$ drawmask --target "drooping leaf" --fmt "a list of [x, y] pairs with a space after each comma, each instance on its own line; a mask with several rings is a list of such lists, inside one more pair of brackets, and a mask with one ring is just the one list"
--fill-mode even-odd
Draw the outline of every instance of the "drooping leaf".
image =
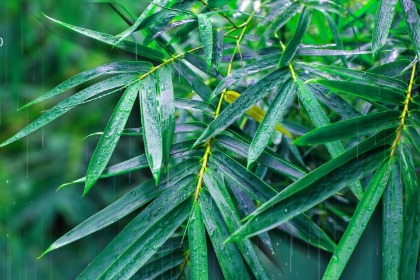
[[7, 145], [26, 136], [31, 133], [44, 126], [73, 108], [82, 103], [88, 99], [93, 97], [101, 93], [120, 88], [129, 84], [136, 80], [137, 75], [133, 74], [121, 74], [116, 76], [109, 78], [87, 88], [73, 95], [62, 101], [52, 108], [43, 113], [40, 117], [31, 123], [19, 132], [1, 144], [0, 143], [0, 148]]
[[159, 182], [163, 157], [163, 152], [162, 133], [161, 129], [159, 107], [155, 81], [151, 75], [150, 75], [141, 80], [139, 88], [142, 128], [146, 154], [149, 165], [156, 182], [157, 183]]
[[416, 267], [418, 259], [420, 236], [420, 225], [418, 221], [420, 220], [420, 188], [413, 161], [408, 147], [403, 141], [400, 145], [398, 153], [401, 171], [404, 176], [402, 176], [405, 194], [403, 215], [404, 219], [403, 234], [403, 240], [401, 258], [400, 279], [415, 279]]
[[153, 261], [148, 263], [137, 272], [134, 276], [129, 279], [131, 280], [154, 279], [168, 279], [166, 273], [170, 276], [174, 275], [179, 270], [179, 266], [185, 262], [185, 255], [181, 252], [172, 252], [170, 255]]
[[191, 274], [191, 279], [208, 279], [208, 269], [207, 254], [206, 235], [203, 217], [202, 214], [201, 207], [199, 203], [195, 203], [193, 207], [192, 215], [189, 221], [188, 230], [189, 247]]
[[175, 107], [176, 107], [180, 109], [190, 110], [204, 113], [210, 115], [214, 115], [214, 107], [202, 101], [189, 99], [179, 98], [175, 98]]
[[417, 11], [417, 8], [413, 1], [409, 0], [400, 0], [400, 3], [403, 8], [406, 26], [409, 35], [415, 51], [417, 55], [417, 57], [420, 57], [420, 19], [419, 15]]
[[284, 80], [288, 78], [288, 68], [281, 68], [266, 76], [256, 83], [248, 88], [238, 99], [221, 112], [221, 113], [215, 120], [211, 122], [207, 128], [196, 142], [195, 146], [205, 141], [219, 133], [231, 124], [245, 112], [249, 110], [252, 106], [273, 90], [277, 86], [284, 82]]
[[367, 187], [366, 191], [356, 209], [332, 257], [324, 274], [323, 279], [326, 280], [339, 279], [351, 256], [375, 209], [381, 198], [385, 188], [387, 185], [390, 174], [390, 167], [392, 164], [392, 159], [391, 161], [387, 161], [378, 169]]
[[284, 83], [284, 84], [277, 93], [268, 110], [263, 120], [259, 126], [257, 131], [254, 136], [251, 144], [249, 149], [248, 158], [248, 166], [257, 160], [257, 159], [262, 153], [267, 145], [274, 130], [278, 122], [283, 120], [287, 109], [290, 105], [293, 100], [296, 87], [296, 85], [294, 81], [290, 79]]
[[[331, 33], [332, 31], [333, 38], [338, 50], [343, 49], [344, 49], [343, 41], [340, 34], [339, 29], [336, 22], [331, 15], [327, 12], [323, 12], [323, 14], [328, 23], [328, 24], [331, 29]], [[346, 56], [342, 55], [341, 58], [342, 62], [345, 67], [348, 67], [348, 64]]]
[[382, 255], [382, 271], [386, 272], [383, 276], [384, 280], [398, 279], [400, 270], [401, 261], [403, 229], [403, 188], [402, 175], [399, 161], [396, 157], [392, 162], [390, 167], [391, 173], [389, 181], [383, 195], [383, 222], [382, 245], [383, 254]]
[[170, 152], [172, 145], [174, 135], [175, 125], [175, 105], [171, 71], [169, 67], [163, 67], [158, 70], [156, 75], [157, 77], [157, 86], [159, 101], [160, 121], [161, 125], [162, 137], [162, 143], [163, 163], [165, 170], [169, 160]]
[[302, 4], [298, 2], [292, 2], [285, 8], [281, 10], [281, 13], [276, 16], [275, 19], [267, 29], [264, 34], [266, 36], [270, 36], [274, 34], [286, 24], [293, 16], [297, 14], [302, 7]]
[[192, 88], [201, 98], [203, 101], [207, 101], [211, 95], [211, 91], [209, 87], [203, 82], [202, 78], [189, 68], [185, 63], [181, 62], [177, 63], [171, 65], [185, 80]]
[[400, 123], [400, 119], [401, 111], [388, 111], [386, 112], [372, 113], [367, 115], [334, 123], [330, 125], [320, 127], [311, 131], [295, 140], [293, 144], [299, 145], [318, 144], [333, 141], [347, 139], [358, 136], [363, 136], [371, 134], [375, 134], [382, 130], [397, 127]]
[[192, 180], [189, 184], [180, 185], [177, 189], [173, 188], [169, 188], [156, 199], [125, 227], [79, 276], [78, 279], [107, 279], [115, 277], [122, 279], [128, 279], [150, 259], [153, 255], [184, 221], [187, 217], [192, 206], [191, 194], [192, 195], [196, 180]]
[[197, 14], [198, 23], [200, 36], [200, 39], [203, 45], [204, 49], [204, 54], [207, 66], [207, 69], [209, 69], [211, 65], [213, 57], [213, 30], [211, 22], [209, 18], [206, 14]]
[[108, 122], [108, 123], [90, 160], [86, 175], [84, 194], [85, 195], [96, 182], [107, 165], [119, 140], [121, 134], [125, 126], [138, 94], [139, 88], [139, 82], [136, 82], [128, 87], [116, 106], [112, 115]]
[[22, 109], [54, 97], [64, 92], [81, 84], [94, 79], [101, 76], [106, 75], [116, 74], [131, 73], [144, 73], [150, 70], [152, 66], [152, 64], [148, 62], [138, 61], [128, 62], [116, 62], [102, 65], [82, 72], [65, 81], [41, 96], [21, 107], [20, 109]]
[[203, 189], [200, 193], [199, 198], [199, 202], [202, 207], [202, 211], [206, 228], [214, 249], [225, 279], [234, 279], [240, 274], [241, 279], [251, 279], [248, 273], [247, 269], [240, 252], [236, 245], [232, 243], [230, 244], [223, 244], [224, 240], [230, 235], [230, 233], [221, 215], [207, 190]]
[[379, 9], [375, 16], [373, 31], [372, 38], [372, 49], [375, 56], [378, 54], [381, 49], [386, 43], [393, 19], [395, 10], [395, 7], [397, 0], [381, 0], [380, 3]]

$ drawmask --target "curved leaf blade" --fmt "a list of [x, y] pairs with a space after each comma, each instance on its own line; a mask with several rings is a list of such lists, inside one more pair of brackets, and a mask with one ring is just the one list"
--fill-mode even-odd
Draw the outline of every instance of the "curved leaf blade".
[[197, 15], [199, 30], [200, 39], [203, 45], [204, 49], [204, 54], [207, 67], [207, 70], [209, 70], [212, 62], [213, 56], [213, 43], [214, 45], [213, 36], [213, 30], [211, 22], [207, 15], [203, 14], [197, 14]]
[[386, 43], [391, 26], [395, 11], [395, 7], [397, 0], [381, 0], [380, 3], [379, 9], [375, 16], [373, 31], [372, 38], [372, 49], [375, 57], [381, 49]]

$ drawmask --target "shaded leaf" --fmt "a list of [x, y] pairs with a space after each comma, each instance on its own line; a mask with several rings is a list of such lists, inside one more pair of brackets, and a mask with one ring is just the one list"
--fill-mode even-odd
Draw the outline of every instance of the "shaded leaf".
[[200, 204], [195, 202], [193, 206], [192, 215], [189, 221], [188, 229], [189, 251], [190, 257], [191, 279], [208, 279], [208, 269], [206, 237], [205, 227]]
[[418, 58], [419, 56], [420, 58], [420, 18], [415, 5], [412, 0], [400, 0], [400, 3], [403, 8], [407, 30], [414, 48]]
[[395, 7], [397, 0], [381, 0], [380, 3], [379, 9], [375, 16], [373, 31], [372, 38], [372, 49], [375, 56], [379, 53], [380, 50], [386, 43], [393, 19], [395, 10]]
[[213, 56], [213, 31], [211, 22], [207, 15], [203, 14], [197, 14], [198, 23], [199, 29], [200, 39], [203, 45], [204, 49], [204, 54], [207, 66], [207, 69], [209, 69], [211, 65]]

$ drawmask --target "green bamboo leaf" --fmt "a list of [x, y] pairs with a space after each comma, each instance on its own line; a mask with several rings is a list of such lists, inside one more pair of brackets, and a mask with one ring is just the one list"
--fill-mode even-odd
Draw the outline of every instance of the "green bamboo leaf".
[[199, 30], [200, 39], [203, 45], [204, 49], [204, 53], [205, 59], [207, 66], [207, 70], [209, 70], [212, 62], [213, 56], [213, 30], [211, 22], [207, 15], [203, 14], [197, 14], [197, 15]]
[[259, 126], [254, 136], [251, 144], [249, 149], [248, 158], [248, 166], [255, 162], [259, 156], [263, 153], [277, 124], [282, 121], [295, 95], [296, 83], [291, 79], [287, 80], [276, 94], [276, 96], [272, 102], [263, 120]]
[[382, 75], [365, 71], [361, 71], [347, 68], [334, 66], [331, 65], [327, 66], [318, 64], [314, 64], [310, 66], [326, 72], [338, 75], [344, 77], [359, 80], [367, 84], [375, 84], [381, 86], [387, 87], [404, 92], [407, 90], [408, 84], [400, 80]]
[[237, 183], [249, 196], [258, 201], [261, 202], [269, 200], [272, 196], [278, 193], [267, 184], [245, 168], [237, 162], [225, 154], [218, 151], [213, 151], [212, 155], [209, 160], [209, 163], [216, 167], [227, 176]]
[[401, 259], [403, 230], [403, 188], [402, 175], [398, 158], [394, 158], [391, 164], [391, 173], [388, 185], [387, 186], [383, 195], [383, 222], [382, 245], [382, 271], [385, 272], [382, 279], [389, 280], [398, 279], [401, 265]]
[[276, 16], [275, 20], [272, 23], [267, 29], [264, 33], [265, 37], [271, 36], [274, 34], [286, 24], [290, 21], [291, 18], [297, 14], [302, 7], [303, 6], [301, 3], [297, 2], [291, 2], [286, 8], [282, 9], [280, 14]]
[[140, 81], [140, 102], [143, 137], [145, 145], [145, 149], [148, 162], [154, 178], [155, 178], [156, 184], [159, 182], [163, 157], [162, 145], [163, 147], [162, 138], [162, 133], [160, 123], [159, 108], [158, 99], [155, 82], [153, 77], [149, 75]]
[[19, 132], [1, 144], [0, 143], [0, 148], [22, 138], [44, 126], [73, 108], [87, 100], [101, 93], [120, 88], [127, 85], [131, 83], [137, 79], [137, 74], [120, 74], [97, 83], [77, 93], [62, 101], [52, 108], [47, 111], [37, 119], [24, 128]]
[[62, 83], [57, 86], [41, 96], [21, 107], [20, 109], [22, 109], [51, 98], [56, 96], [64, 92], [81, 84], [99, 77], [106, 75], [128, 73], [144, 73], [149, 71], [153, 65], [151, 63], [142, 61], [134, 61], [132, 62], [118, 62], [106, 64], [84, 71], [76, 75]]
[[230, 74], [220, 81], [219, 83], [213, 91], [210, 98], [212, 99], [222, 92], [225, 89], [231, 86], [247, 75], [251, 75], [255, 73], [261, 72], [275, 67], [280, 56], [276, 55], [272, 55], [268, 56], [241, 68], [235, 70]]
[[216, 31], [216, 35], [214, 37], [214, 51], [213, 49], [214, 57], [214, 65], [217, 70], [218, 70], [220, 65], [222, 61], [224, 49], [224, 38], [225, 32], [223, 29], [219, 29]]
[[420, 136], [416, 129], [412, 127], [405, 127], [406, 132], [405, 134], [407, 137], [410, 143], [412, 144], [418, 155], [420, 155]]
[[364, 116], [337, 122], [326, 126], [323, 126], [313, 130], [298, 138], [294, 142], [295, 145], [306, 145], [323, 143], [338, 140], [343, 140], [358, 136], [365, 136], [371, 134], [375, 134], [383, 130], [396, 127], [400, 124], [400, 119], [401, 111], [387, 111], [385, 112], [372, 113]]
[[[337, 49], [341, 50], [345, 48], [344, 47], [338, 27], [336, 22], [328, 12], [323, 12], [323, 14], [329, 25], [333, 36], [334, 41], [336, 45]], [[345, 67], [348, 67], [348, 64], [346, 56], [341, 56], [341, 58], [342, 62]]]
[[308, 48], [299, 48], [296, 54], [300, 56], [353, 56], [360, 55], [369, 54], [373, 53], [371, 51], [357, 50], [342, 50], [328, 49]]
[[[305, 175], [305, 172], [301, 169], [293, 164], [284, 160], [280, 158], [275, 154], [266, 149], [257, 160], [259, 163], [264, 165], [292, 179], [296, 179], [301, 177]], [[218, 141], [216, 143], [225, 148], [243, 157], [247, 158], [249, 149], [249, 144], [244, 139], [240, 139], [234, 135], [230, 136], [221, 134], [217, 138]]]
[[395, 7], [397, 0], [381, 0], [380, 3], [379, 9], [375, 16], [373, 31], [372, 38], [372, 49], [375, 57], [381, 49], [386, 43], [393, 19], [395, 10]]
[[[320, 127], [325, 126], [330, 124], [329, 120], [310, 88], [300, 80], [297, 80], [298, 90], [298, 96], [315, 126]], [[333, 141], [335, 142], [326, 143], [325, 145], [332, 158], [336, 158], [337, 157], [345, 152], [344, 148], [340, 141]], [[360, 183], [356, 182], [350, 186], [351, 189], [355, 196], [360, 199], [363, 193]]]
[[169, 188], [150, 204], [119, 233], [111, 242], [92, 262], [78, 277], [78, 279], [109, 279], [113, 278], [124, 279], [128, 279], [150, 259], [174, 232], [186, 219], [192, 206], [191, 194], [192, 195], [197, 181], [193, 179], [187, 184], [183, 184], [176, 188]]
[[162, 4], [161, 1], [157, 0], [153, 0], [145, 9], [132, 26], [127, 29], [119, 35], [115, 37], [119, 38], [118, 39], [115, 44], [117, 44], [124, 40], [125, 39], [138, 29], [137, 28], [143, 23], [150, 11], [158, 4]]
[[62, 247], [102, 229], [114, 223], [147, 203], [159, 195], [168, 188], [174, 188], [176, 189], [183, 185], [190, 183], [194, 178], [193, 171], [197, 170], [192, 163], [191, 163], [171, 172], [171, 176], [162, 180], [162, 181], [157, 188], [153, 179], [148, 181], [133, 189], [117, 200], [105, 208], [84, 221], [50, 245], [43, 255], [51, 251]]
[[79, 27], [69, 24], [63, 22], [44, 15], [48, 19], [66, 28], [76, 32], [104, 43], [110, 45], [117, 47], [136, 54], [138, 56], [148, 61], [157, 62], [163, 62], [165, 55], [161, 52], [151, 48], [128, 41], [120, 41], [118, 38], [111, 35], [99, 32], [94, 31], [84, 28]]
[[[209, 168], [204, 175], [204, 182], [208, 189], [210, 194], [218, 208], [220, 213], [224, 220], [231, 234], [240, 227], [239, 216], [228, 191], [225, 186], [222, 177]], [[237, 245], [245, 260], [248, 264], [255, 275], [257, 275], [258, 279], [270, 279], [270, 276], [262, 264], [252, 243], [248, 240], [243, 240], [242, 242], [238, 242]]]
[[394, 61], [374, 67], [370, 68], [367, 72], [374, 73], [385, 76], [394, 77], [400, 76], [404, 70], [405, 69], [410, 65], [412, 61], [408, 59], [398, 59]]
[[[378, 166], [389, 153], [388, 149], [381, 147], [361, 155], [356, 158], [339, 165], [339, 167], [333, 167], [324, 172], [325, 167], [330, 167], [328, 163], [336, 162], [335, 158], [294, 183], [265, 203], [247, 218], [248, 222], [244, 225], [230, 237], [228, 241], [238, 240], [250, 237], [273, 228], [308, 210], [318, 204], [330, 197], [337, 192], [342, 190], [347, 185], [366, 176], [376, 169]], [[290, 193], [287, 189], [293, 189], [297, 190]], [[318, 173], [322, 176], [317, 177]]]
[[348, 94], [357, 96], [368, 101], [381, 102], [386, 104], [395, 105], [400, 105], [405, 101], [405, 96], [401, 92], [392, 90], [387, 88], [369, 85], [362, 84], [354, 82], [343, 81], [327, 80], [316, 80], [315, 82], [325, 86], [335, 91], [347, 93]]
[[177, 63], [171, 65], [185, 80], [192, 88], [201, 98], [201, 99], [205, 101], [209, 100], [211, 93], [211, 91], [209, 87], [204, 83], [203, 79], [188, 67], [185, 63], [181, 62]]
[[139, 82], [136, 82], [128, 87], [116, 106], [112, 115], [108, 122], [108, 123], [90, 160], [86, 175], [85, 185], [83, 195], [85, 195], [96, 182], [99, 178], [109, 161], [117, 144], [131, 112], [139, 90]]
[[163, 67], [158, 70], [156, 74], [157, 78], [160, 115], [160, 119], [162, 135], [162, 144], [163, 162], [165, 169], [169, 161], [170, 152], [172, 145], [174, 135], [175, 125], [175, 109], [174, 92], [172, 82], [172, 78], [171, 71], [169, 67]]
[[406, 26], [409, 35], [415, 51], [417, 55], [417, 57], [420, 57], [420, 18], [415, 4], [410, 0], [400, 0], [400, 4], [403, 8]]
[[288, 68], [281, 68], [266, 76], [250, 87], [238, 98], [224, 110], [221, 113], [215, 120], [211, 122], [207, 128], [193, 146], [196, 146], [214, 136], [222, 131], [265, 96], [271, 92], [275, 87], [283, 83], [289, 76]]
[[210, 115], [214, 115], [215, 108], [212, 105], [202, 101], [190, 99], [179, 98], [175, 98], [175, 107], [180, 108], [178, 109], [190, 110], [204, 113]]
[[413, 161], [411, 156], [411, 152], [405, 142], [402, 142], [398, 150], [398, 154], [399, 158], [401, 171], [404, 176], [402, 176], [405, 192], [404, 211], [403, 215], [404, 219], [403, 234], [403, 239], [401, 258], [400, 279], [415, 279], [416, 267], [418, 258], [420, 238], [420, 223], [418, 222], [420, 219], [420, 188]]
[[367, 188], [366, 191], [356, 209], [332, 257], [324, 274], [323, 280], [334, 279], [339, 279], [351, 256], [375, 209], [381, 198], [388, 181], [391, 172], [390, 167], [392, 165], [393, 159], [387, 161], [376, 171]]
[[236, 279], [239, 274], [241, 279], [250, 279], [246, 266], [240, 253], [236, 245], [232, 243], [230, 244], [223, 244], [223, 242], [230, 234], [230, 233], [220, 213], [207, 190], [203, 189], [200, 193], [199, 198], [199, 203], [201, 206], [205, 224], [207, 231], [212, 243], [219, 263], [225, 279]]
[[281, 57], [279, 64], [280, 66], [284, 66], [288, 64], [293, 58], [296, 53], [303, 38], [303, 37], [306, 33], [310, 23], [311, 17], [311, 12], [308, 8], [303, 8], [298, 24], [298, 25], [293, 37], [287, 45]]
[[201, 279], [205, 280], [208, 279], [208, 261], [206, 239], [206, 235], [203, 217], [200, 204], [195, 201], [193, 208], [191, 217], [189, 221], [188, 229], [189, 251], [190, 257], [191, 279]]

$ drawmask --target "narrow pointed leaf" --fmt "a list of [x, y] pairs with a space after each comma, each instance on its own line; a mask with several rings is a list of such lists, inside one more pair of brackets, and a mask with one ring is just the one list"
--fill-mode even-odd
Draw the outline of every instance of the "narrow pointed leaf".
[[372, 38], [372, 49], [375, 56], [379, 53], [380, 49], [384, 46], [387, 40], [390, 28], [394, 17], [395, 7], [397, 0], [381, 0], [380, 3], [379, 9], [375, 16], [373, 31]]
[[[324, 16], [327, 21], [332, 33], [334, 41], [336, 45], [337, 49], [344, 49], [344, 47], [342, 39], [336, 22], [328, 12], [323, 12]], [[342, 62], [345, 67], [348, 67], [348, 64], [346, 56], [341, 56], [341, 58]]]
[[177, 188], [169, 188], [156, 199], [125, 227], [79, 276], [78, 279], [109, 279], [115, 277], [119, 279], [128, 279], [151, 258], [187, 217], [192, 206], [191, 196], [197, 180], [193, 179], [189, 183], [181, 185]]
[[368, 85], [352, 82], [344, 81], [322, 80], [316, 80], [316, 82], [329, 88], [334, 91], [346, 93], [352, 95], [357, 96], [368, 101], [382, 102], [383, 103], [393, 105], [401, 105], [404, 101], [405, 97], [401, 92], [392, 90], [387, 88], [370, 85]]
[[52, 21], [66, 28], [76, 32], [104, 43], [110, 45], [120, 48], [133, 53], [143, 58], [148, 61], [158, 62], [162, 62], [164, 58], [164, 54], [154, 49], [128, 41], [120, 41], [118, 38], [111, 35], [79, 27], [69, 24], [63, 22], [44, 15], [46, 17]]
[[214, 37], [214, 65], [217, 70], [219, 69], [220, 63], [221, 65], [224, 49], [224, 39], [225, 31], [222, 29], [220, 29], [216, 31], [216, 35]]
[[85, 195], [99, 178], [108, 163], [119, 140], [121, 134], [125, 126], [132, 109], [138, 93], [139, 87], [139, 82], [137, 82], [127, 88], [125, 92], [116, 106], [112, 115], [108, 122], [108, 123], [91, 158], [87, 171], [84, 192]]
[[[216, 174], [212, 169], [208, 169], [204, 175], [204, 182], [208, 189], [214, 201], [218, 208], [220, 213], [224, 220], [231, 234], [240, 227], [239, 217], [232, 200], [224, 184], [223, 179], [220, 174]], [[260, 260], [252, 243], [248, 240], [243, 240], [242, 242], [238, 242], [237, 245], [244, 258], [254, 273], [258, 275], [258, 279], [270, 279], [269, 275]]]
[[214, 107], [210, 104], [208, 104], [202, 101], [197, 100], [180, 98], [176, 98], [175, 101], [175, 107], [180, 108], [178, 109], [190, 110], [204, 113], [210, 115], [214, 115]]
[[236, 244], [223, 244], [224, 240], [230, 235], [230, 233], [208, 191], [203, 189], [199, 196], [199, 202], [202, 207], [202, 211], [206, 228], [214, 249], [225, 279], [235, 279], [239, 274], [242, 280], [251, 279], [249, 275], [245, 264]]
[[403, 231], [403, 188], [402, 175], [399, 161], [396, 157], [392, 162], [390, 179], [383, 196], [383, 217], [382, 250], [382, 271], [386, 272], [383, 276], [383, 280], [389, 280], [398, 279], [400, 273]]
[[274, 34], [280, 29], [294, 16], [298, 13], [302, 6], [302, 4], [298, 2], [292, 2], [292, 3], [282, 10], [280, 14], [276, 16], [275, 20], [272, 23], [267, 29], [264, 34], [266, 36], [272, 36], [272, 34]]
[[159, 108], [158, 99], [155, 82], [152, 76], [149, 75], [140, 81], [140, 102], [143, 137], [145, 145], [145, 149], [148, 163], [157, 184], [159, 181], [163, 157], [163, 150], [162, 135], [160, 123]]
[[316, 177], [316, 170], [294, 183], [289, 188], [302, 184], [301, 188], [292, 194], [285, 196], [281, 192], [272, 199], [265, 203], [252, 214], [248, 217], [248, 222], [244, 225], [229, 238], [229, 241], [250, 237], [273, 228], [310, 209], [330, 197], [337, 192], [342, 190], [348, 184], [366, 176], [376, 169], [385, 157], [389, 155], [389, 151], [379, 148], [362, 155], [344, 164], [337, 168], [332, 168], [324, 176]]
[[185, 259], [183, 252], [173, 252], [168, 256], [158, 259], [148, 263], [137, 272], [134, 276], [129, 279], [132, 280], [155, 279], [170, 279], [165, 277], [165, 272], [168, 271], [169, 275], [175, 274], [175, 272], [179, 270], [181, 265], [184, 263]]
[[207, 69], [209, 69], [211, 65], [213, 57], [213, 30], [211, 22], [207, 15], [203, 14], [197, 14], [198, 23], [200, 38], [204, 48], [204, 52], [205, 60], [207, 65]]
[[296, 83], [292, 80], [288, 80], [280, 89], [271, 104], [264, 118], [258, 128], [254, 136], [251, 144], [249, 149], [248, 158], [248, 166], [257, 160], [257, 159], [262, 153], [267, 145], [274, 130], [278, 122], [281, 122], [287, 112], [287, 109], [290, 105], [293, 100], [296, 87]]
[[171, 65], [185, 80], [192, 88], [201, 98], [201, 99], [205, 101], [209, 100], [211, 94], [211, 90], [210, 89], [204, 82], [202, 78], [189, 68], [185, 63], [181, 62], [177, 63]]
[[220, 132], [230, 125], [245, 112], [249, 110], [256, 103], [269, 93], [277, 86], [284, 82], [284, 80], [288, 78], [288, 69], [281, 68], [266, 76], [256, 83], [248, 88], [244, 93], [224, 110], [221, 113], [213, 122], [211, 122], [207, 128], [196, 142], [195, 146], [207, 140]]
[[404, 176], [402, 176], [405, 191], [404, 210], [403, 214], [404, 218], [403, 240], [401, 258], [401, 264], [400, 279], [414, 279], [415, 277], [418, 258], [420, 238], [420, 223], [418, 222], [420, 219], [420, 188], [416, 174], [415, 167], [408, 147], [404, 142], [401, 143], [398, 151], [401, 171]]
[[101, 76], [106, 75], [126, 73], [144, 73], [150, 70], [152, 66], [150, 62], [137, 61], [135, 62], [118, 62], [106, 64], [84, 71], [76, 75], [62, 83], [46, 93], [25, 105], [20, 108], [21, 109], [28, 107], [32, 105], [46, 100], [56, 96], [64, 92], [81, 84], [94, 79]]
[[162, 144], [163, 162], [165, 169], [167, 164], [168, 164], [174, 135], [175, 125], [175, 105], [171, 71], [169, 67], [163, 67], [158, 70], [157, 73], [158, 93], [159, 99], [160, 119], [162, 135]]
[[189, 251], [190, 257], [191, 279], [200, 279], [204, 280], [208, 279], [208, 269], [206, 237], [205, 227], [200, 204], [198, 203], [194, 203], [191, 219], [189, 221], [188, 229]]
[[415, 51], [417, 55], [417, 57], [420, 57], [420, 19], [419, 15], [417, 11], [417, 8], [414, 2], [410, 0], [400, 0], [400, 3], [402, 7], [404, 12], [403, 12], [405, 19], [406, 27]]
[[387, 185], [390, 173], [390, 167], [393, 162], [387, 161], [378, 169], [367, 187], [366, 191], [356, 209], [333, 255], [323, 276], [323, 280], [328, 280], [339, 279], [350, 258], [372, 215], [383, 194], [384, 190]]
[[308, 8], [304, 8], [301, 14], [298, 24], [297, 28], [292, 38], [288, 44], [287, 45], [281, 57], [279, 64], [280, 66], [284, 66], [288, 64], [293, 58], [296, 53], [303, 38], [303, 37], [306, 33], [310, 23], [311, 17], [311, 12]]
[[375, 134], [382, 130], [390, 128], [397, 127], [400, 123], [400, 119], [401, 111], [388, 111], [386, 112], [372, 113], [367, 115], [334, 123], [330, 125], [320, 127], [305, 134], [294, 141], [294, 145], [303, 145], [316, 144], [347, 139], [358, 136], [365, 136], [369, 134]]
[[96, 84], [86, 88], [79, 92], [62, 101], [52, 108], [48, 110], [36, 120], [27, 126], [15, 135], [4, 142], [0, 146], [2, 147], [22, 138], [44, 126], [73, 108], [82, 103], [88, 99], [93, 97], [101, 93], [116, 89], [122, 87], [131, 83], [138, 77], [134, 74], [121, 74], [116, 76], [109, 78]]

